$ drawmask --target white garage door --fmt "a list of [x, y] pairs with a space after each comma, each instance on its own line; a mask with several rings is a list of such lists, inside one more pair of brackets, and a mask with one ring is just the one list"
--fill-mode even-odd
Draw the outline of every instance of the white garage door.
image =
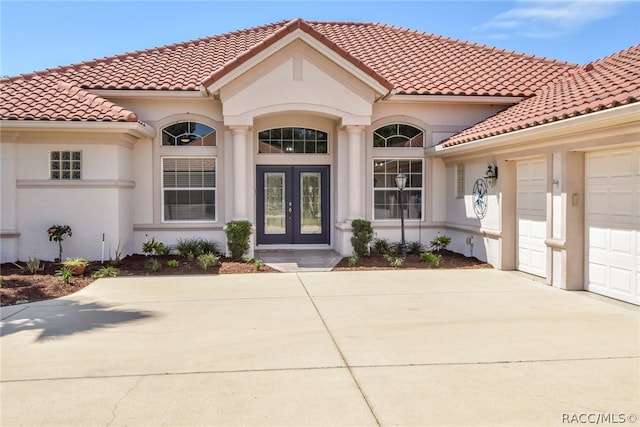
[[587, 289], [593, 292], [640, 305], [640, 148], [633, 148], [626, 150], [589, 153], [586, 157], [586, 199], [585, 203], [586, 217], [586, 267]]
[[547, 228], [546, 223], [546, 183], [547, 167], [545, 158], [536, 160], [522, 161], [517, 163], [517, 220], [518, 236], [517, 269], [538, 276], [547, 278], [547, 262], [545, 241]]

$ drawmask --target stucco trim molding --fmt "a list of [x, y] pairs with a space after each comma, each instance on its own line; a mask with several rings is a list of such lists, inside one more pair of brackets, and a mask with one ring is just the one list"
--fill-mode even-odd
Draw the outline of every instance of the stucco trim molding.
[[20, 236], [21, 232], [15, 229], [3, 229], [5, 230], [0, 230], [0, 238], [17, 238]]
[[564, 240], [549, 238], [544, 240], [544, 242], [547, 247], [554, 249], [558, 249], [562, 250], [566, 249], [566, 241]]
[[502, 238], [502, 230], [489, 229], [480, 227], [467, 226], [458, 224], [445, 224], [444, 227], [451, 230], [456, 231], [475, 234], [484, 236], [489, 238], [498, 239]]
[[130, 189], [136, 186], [135, 181], [121, 180], [71, 180], [67, 181], [63, 180], [16, 180], [16, 188], [55, 188], [59, 189], [80, 188], [121, 188]]
[[179, 231], [183, 230], [198, 231], [222, 231], [226, 225], [219, 223], [161, 223], [159, 224], [134, 224], [133, 231]]

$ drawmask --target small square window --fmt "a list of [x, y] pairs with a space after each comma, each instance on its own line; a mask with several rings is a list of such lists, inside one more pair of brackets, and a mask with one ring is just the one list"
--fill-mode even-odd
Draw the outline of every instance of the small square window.
[[50, 179], [55, 180], [70, 180], [72, 179], [77, 180], [81, 179], [81, 151], [52, 151], [49, 153], [50, 161]]

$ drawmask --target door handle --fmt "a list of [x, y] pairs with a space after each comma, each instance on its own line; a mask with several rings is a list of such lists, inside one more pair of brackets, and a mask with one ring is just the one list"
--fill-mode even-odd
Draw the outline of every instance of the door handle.
[[288, 205], [288, 209], [289, 219], [293, 218], [292, 217], [292, 202], [289, 202]]

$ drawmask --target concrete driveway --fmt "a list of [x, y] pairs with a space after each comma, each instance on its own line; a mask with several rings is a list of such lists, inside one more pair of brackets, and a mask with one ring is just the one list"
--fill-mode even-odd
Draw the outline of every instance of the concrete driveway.
[[445, 270], [312, 273], [102, 279], [69, 298], [2, 308], [1, 426], [205, 426], [290, 425], [294, 426], [565, 425], [597, 420], [640, 425], [633, 417], [640, 415], [640, 328], [638, 308], [580, 292], [561, 291], [513, 273], [490, 270]]

